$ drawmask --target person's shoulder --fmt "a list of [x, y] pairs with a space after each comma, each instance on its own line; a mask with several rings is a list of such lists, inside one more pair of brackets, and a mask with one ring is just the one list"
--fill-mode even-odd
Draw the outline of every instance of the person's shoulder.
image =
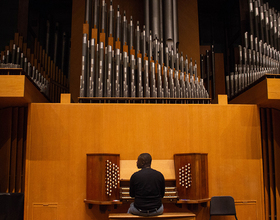
[[161, 172], [152, 168], [150, 169], [155, 172], [161, 173]]
[[153, 169], [151, 169], [151, 170], [159, 175], [163, 176], [163, 175], [160, 171]]
[[139, 170], [135, 172], [130, 176], [133, 177], [139, 174], [141, 170]]

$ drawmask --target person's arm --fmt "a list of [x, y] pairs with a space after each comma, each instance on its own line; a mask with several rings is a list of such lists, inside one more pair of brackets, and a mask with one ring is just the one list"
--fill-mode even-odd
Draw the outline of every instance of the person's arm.
[[162, 199], [164, 197], [165, 193], [165, 180], [163, 174], [162, 176], [162, 180], [161, 193]]
[[133, 179], [133, 175], [130, 179], [130, 191], [129, 192], [131, 197], [135, 197], [135, 188]]

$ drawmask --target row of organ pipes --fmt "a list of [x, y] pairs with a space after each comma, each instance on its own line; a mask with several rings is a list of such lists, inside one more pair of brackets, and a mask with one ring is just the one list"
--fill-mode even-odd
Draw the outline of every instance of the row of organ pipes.
[[[0, 68], [7, 69], [22, 69], [29, 78], [38, 88], [41, 92], [53, 102], [59, 102], [60, 94], [64, 92], [68, 92], [68, 81], [65, 74], [66, 68], [66, 61], [70, 58], [66, 56], [67, 44], [67, 37], [64, 31], [60, 42], [59, 39], [59, 25], [56, 21], [55, 28], [55, 32], [53, 36], [50, 35], [51, 29], [50, 20], [47, 20], [46, 43], [45, 50], [37, 39], [34, 40], [33, 45], [33, 53], [31, 53], [31, 49], [27, 47], [27, 43], [23, 43], [25, 39], [17, 33], [15, 35], [15, 39], [10, 41], [10, 45], [6, 47], [5, 51], [1, 51]], [[54, 42], [53, 54], [50, 53], [50, 46], [51, 37], [54, 37], [53, 44]], [[61, 43], [62, 45], [61, 51], [58, 51], [58, 44]], [[60, 59], [57, 58], [61, 55]], [[57, 61], [60, 60], [60, 63]], [[0, 75], [2, 74], [0, 71]]]
[[[8, 48], [4, 51], [2, 52], [1, 57], [0, 68], [7, 69], [22, 69], [28, 77], [32, 80], [42, 93], [49, 97], [50, 85], [50, 79], [46, 77], [45, 70], [43, 74], [43, 69], [42, 60], [40, 64], [40, 59], [34, 58], [34, 54], [30, 55], [30, 49], [28, 53], [26, 49], [24, 53], [23, 48], [15, 43], [12, 44], [12, 49]], [[46, 55], [44, 52], [44, 58], [40, 58], [45, 61], [46, 57], [48, 63], [47, 53]], [[51, 67], [53, 70], [54, 65], [52, 63]], [[42, 68], [41, 70], [41, 66], [42, 64]], [[4, 73], [0, 73], [0, 75], [2, 74]]]
[[238, 52], [239, 62], [236, 62], [234, 72], [231, 72], [226, 78], [227, 91], [228, 97], [233, 98], [239, 94], [259, 79], [266, 74], [280, 74], [279, 64], [280, 60], [280, 13], [273, 8], [269, 7], [269, 3], [265, 3], [261, 0], [248, 0], [249, 8], [249, 12], [250, 30], [244, 33], [244, 45], [239, 45]]
[[178, 27], [177, 0], [145, 0], [145, 25], [141, 28], [138, 21], [135, 26], [132, 16], [127, 19], [125, 10], [121, 16], [119, 5], [117, 9], [116, 14], [111, 0], [108, 13], [106, 2], [103, 0], [101, 6], [99, 0], [86, 0], [85, 21], [83, 28], [82, 69], [80, 79], [80, 97], [136, 97], [159, 98], [209, 98], [208, 92], [204, 86], [203, 79], [198, 76], [196, 60], [193, 64], [192, 59], [178, 52], [179, 39], [178, 32]]

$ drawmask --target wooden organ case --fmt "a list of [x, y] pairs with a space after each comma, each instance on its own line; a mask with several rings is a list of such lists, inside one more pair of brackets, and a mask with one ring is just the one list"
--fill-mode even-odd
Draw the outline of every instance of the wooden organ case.
[[209, 195], [208, 178], [208, 159], [207, 154], [199, 153], [190, 153], [186, 154], [174, 154], [174, 162], [176, 182], [176, 186], [180, 200], [199, 200], [208, 199]]

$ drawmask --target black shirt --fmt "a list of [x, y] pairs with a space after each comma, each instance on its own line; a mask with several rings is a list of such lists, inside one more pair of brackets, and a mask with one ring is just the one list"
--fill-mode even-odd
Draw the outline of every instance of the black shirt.
[[130, 196], [135, 198], [134, 204], [135, 208], [143, 210], [150, 210], [155, 208], [159, 208], [162, 204], [161, 200], [164, 195], [165, 191], [165, 181], [164, 176], [160, 172], [150, 168], [144, 168], [137, 172], [136, 172], [131, 176], [130, 181]]

